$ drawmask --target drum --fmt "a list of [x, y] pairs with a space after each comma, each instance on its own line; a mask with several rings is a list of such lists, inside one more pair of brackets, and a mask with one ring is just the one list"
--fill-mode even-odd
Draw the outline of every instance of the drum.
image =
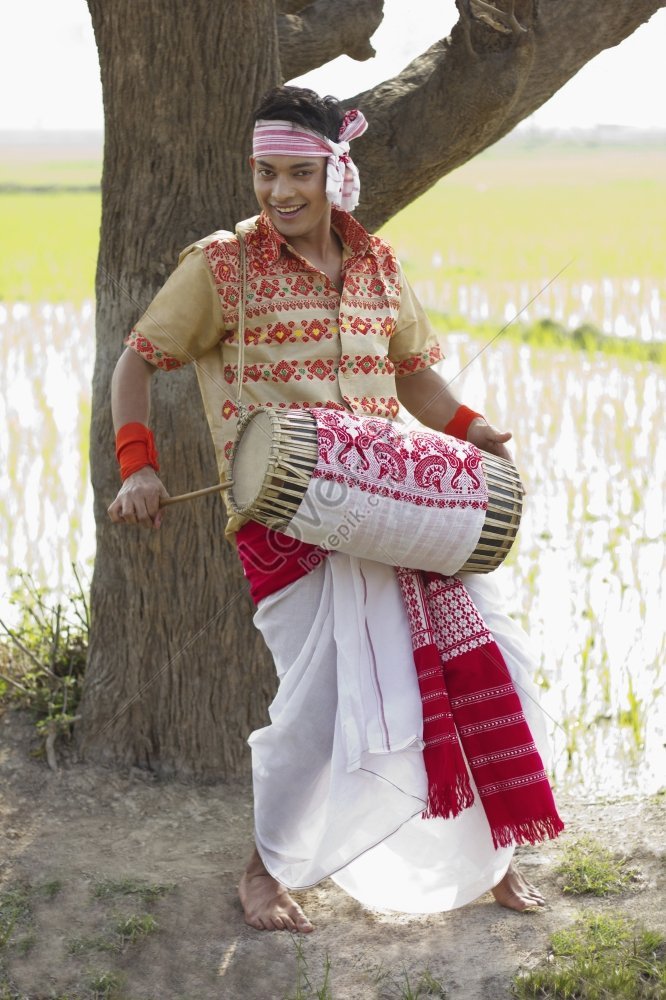
[[451, 575], [463, 571], [488, 573], [505, 560], [519, 529], [524, 490], [513, 464], [442, 433], [423, 430], [409, 431], [392, 422], [329, 408], [278, 410], [259, 408], [241, 419], [232, 458], [230, 502], [234, 512], [295, 538], [327, 549], [394, 565]]

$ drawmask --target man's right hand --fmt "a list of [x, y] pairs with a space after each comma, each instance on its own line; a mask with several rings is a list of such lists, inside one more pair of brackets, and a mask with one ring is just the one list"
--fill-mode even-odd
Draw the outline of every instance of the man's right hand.
[[108, 509], [108, 513], [113, 523], [138, 524], [146, 528], [158, 529], [161, 525], [165, 510], [160, 508], [160, 498], [170, 495], [151, 466], [145, 466], [127, 478], [123, 483], [115, 499]]

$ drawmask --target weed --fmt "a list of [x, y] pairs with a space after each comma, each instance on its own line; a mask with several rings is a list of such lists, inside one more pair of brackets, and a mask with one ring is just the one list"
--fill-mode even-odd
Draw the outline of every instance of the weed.
[[421, 973], [416, 981], [411, 980], [406, 970], [403, 970], [402, 977], [404, 980], [404, 985], [400, 984], [399, 1000], [425, 1000], [425, 998], [444, 998], [448, 995], [442, 983], [433, 977], [428, 969]]
[[30, 886], [23, 885], [4, 891], [0, 896], [0, 951], [8, 944], [16, 927], [25, 927], [29, 925], [32, 919], [32, 908]]
[[122, 945], [126, 943], [135, 943], [140, 939], [157, 930], [158, 925], [153, 916], [149, 914], [135, 914], [121, 919], [116, 923], [115, 932], [119, 937]]
[[587, 836], [565, 847], [563, 859], [555, 872], [563, 877], [563, 892], [578, 895], [587, 894], [597, 896], [605, 896], [622, 892], [631, 887], [637, 882], [639, 875], [638, 870], [628, 866], [626, 859], [617, 856], [598, 842]]
[[540, 998], [544, 1000], [599, 1000], [606, 997], [622, 1000], [659, 1000], [664, 997], [666, 986], [666, 942], [659, 934], [637, 927], [620, 915], [589, 915], [578, 919], [574, 926], [552, 934], [551, 953], [544, 964], [528, 973], [517, 975], [513, 982], [513, 995], [521, 1000]]
[[88, 984], [88, 988], [91, 992], [90, 1000], [113, 1000], [118, 996], [118, 992], [122, 986], [122, 980], [114, 973], [107, 971], [102, 973], [93, 973], [90, 978]]
[[93, 888], [92, 894], [95, 899], [106, 900], [123, 896], [134, 895], [139, 897], [144, 903], [148, 903], [175, 889], [175, 884], [171, 883], [159, 884], [146, 883], [134, 878], [128, 877], [121, 879], [107, 879], [97, 882]]
[[18, 625], [13, 629], [0, 620], [4, 636], [0, 643], [0, 661], [4, 669], [0, 674], [0, 697], [32, 712], [36, 719], [36, 728], [44, 740], [44, 748], [50, 767], [57, 769], [54, 745], [57, 737], [63, 734], [70, 735], [80, 698], [86, 659], [90, 618], [87, 600], [77, 569], [73, 568], [78, 589], [64, 602], [50, 603], [46, 589], [37, 586], [30, 574], [19, 572], [13, 574], [19, 581], [13, 590], [11, 602], [20, 612]]
[[313, 986], [310, 979], [310, 973], [302, 942], [292, 935], [292, 939], [296, 952], [296, 981], [295, 992], [285, 995], [284, 1000], [333, 1000], [330, 983], [331, 963], [327, 952], [324, 959], [324, 978], [321, 987]]

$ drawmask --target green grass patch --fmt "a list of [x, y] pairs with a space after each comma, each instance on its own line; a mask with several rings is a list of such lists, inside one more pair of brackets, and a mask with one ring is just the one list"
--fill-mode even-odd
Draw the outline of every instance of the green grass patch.
[[123, 979], [118, 975], [109, 971], [103, 972], [92, 972], [89, 977], [87, 986], [89, 990], [89, 1000], [121, 1000], [121, 991], [123, 987]]
[[145, 903], [149, 903], [175, 889], [175, 884], [171, 883], [162, 884], [154, 883], [148, 883], [138, 879], [128, 877], [121, 879], [107, 879], [97, 882], [92, 889], [92, 894], [94, 898], [102, 900], [116, 899], [125, 896], [137, 896]]
[[64, 192], [33, 193], [0, 191], [0, 300], [35, 302], [39, 301], [80, 303], [93, 297], [101, 211], [101, 195], [97, 192], [68, 193]]
[[601, 897], [620, 893], [635, 886], [639, 876], [638, 870], [628, 864], [627, 859], [618, 856], [592, 838], [583, 838], [564, 847], [563, 860], [555, 871], [563, 880], [563, 892], [575, 895], [587, 894]]
[[586, 324], [571, 331], [561, 324], [549, 319], [543, 319], [530, 324], [515, 322], [503, 327], [497, 323], [472, 324], [464, 318], [429, 311], [429, 316], [435, 328], [444, 335], [454, 332], [465, 332], [489, 345], [498, 339], [544, 348], [564, 349], [591, 354], [602, 354], [614, 357], [620, 357], [641, 363], [651, 363], [666, 367], [666, 342], [647, 342], [636, 339], [619, 337], [605, 334], [592, 325]]
[[102, 169], [101, 159], [75, 159], [71, 160], [45, 159], [37, 159], [23, 160], [6, 157], [0, 164], [0, 189], [38, 189], [51, 190], [58, 188], [100, 188]]
[[445, 177], [421, 197], [401, 211], [382, 228], [381, 234], [393, 244], [410, 278], [472, 282], [516, 280], [538, 281], [552, 276], [571, 259], [575, 261], [565, 275], [568, 281], [640, 276], [658, 279], [666, 278], [666, 259], [663, 253], [663, 233], [666, 226], [666, 151], [583, 149], [573, 151], [541, 149], [528, 153], [507, 148], [482, 154]]
[[553, 933], [551, 940], [551, 953], [541, 966], [527, 973], [518, 975], [513, 982], [513, 995], [521, 1000], [603, 1000], [610, 997], [619, 1000], [662, 1000], [666, 993], [666, 944], [661, 934], [638, 927], [620, 915], [588, 915], [580, 918], [572, 927]]
[[[65, 601], [52, 602], [47, 590], [38, 586], [29, 574], [18, 572], [13, 574], [16, 581], [10, 601], [19, 611], [18, 625], [11, 627], [0, 619], [0, 704], [10, 704], [31, 711], [35, 717], [36, 729], [44, 741], [42, 748], [51, 767], [56, 770], [55, 742], [59, 736], [69, 736], [76, 720], [86, 662], [89, 625], [89, 606], [79, 575], [73, 566], [78, 590]], [[53, 882], [51, 890], [55, 895], [59, 885]]]

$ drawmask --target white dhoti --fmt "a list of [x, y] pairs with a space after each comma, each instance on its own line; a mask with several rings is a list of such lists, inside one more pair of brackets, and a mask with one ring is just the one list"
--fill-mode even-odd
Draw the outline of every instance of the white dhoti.
[[[335, 553], [307, 575], [260, 602], [254, 620], [273, 655], [280, 683], [270, 710], [270, 725], [251, 734], [257, 848], [269, 873], [291, 889], [310, 887], [328, 876], [365, 906], [409, 912], [438, 912], [465, 905], [498, 883], [507, 871], [514, 848], [494, 849], [487, 819], [476, 793], [474, 805], [453, 819], [421, 819], [428, 791], [423, 760], [422, 711], [408, 623], [395, 570], [387, 565]], [[534, 661], [524, 632], [502, 612], [502, 600], [494, 579], [465, 573], [460, 577], [502, 652], [539, 751], [547, 766], [547, 731], [533, 680]]]

